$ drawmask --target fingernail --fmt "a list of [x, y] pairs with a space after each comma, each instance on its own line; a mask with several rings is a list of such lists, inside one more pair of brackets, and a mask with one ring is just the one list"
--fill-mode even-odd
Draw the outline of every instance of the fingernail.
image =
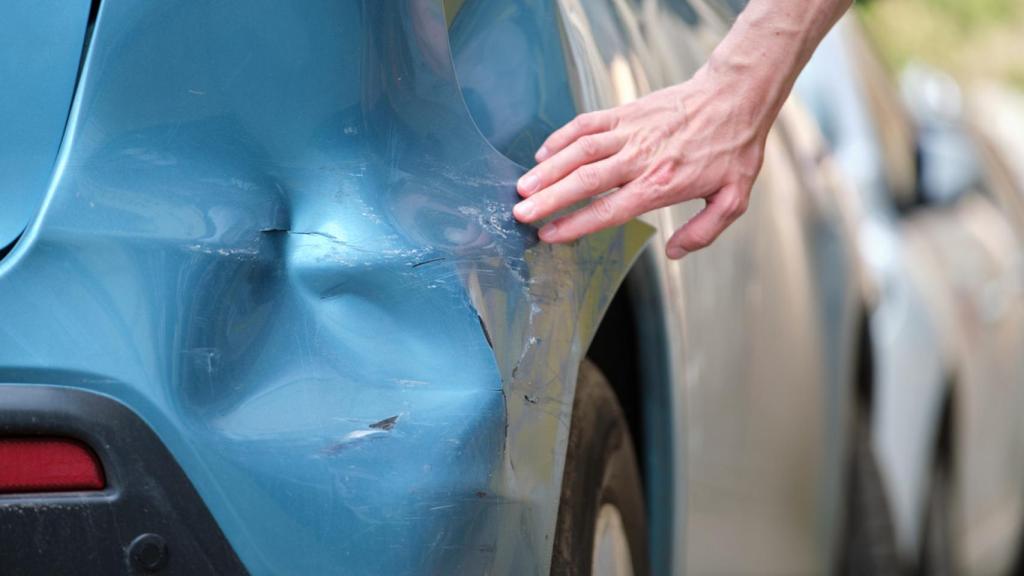
[[540, 162], [546, 159], [550, 154], [550, 153], [546, 146], [541, 146], [538, 150], [535, 155], [535, 159]]
[[529, 200], [524, 200], [514, 206], [513, 211], [516, 218], [521, 221], [528, 220], [533, 215], [535, 207], [533, 201]]
[[557, 226], [553, 223], [548, 223], [540, 229], [539, 233], [540, 239], [546, 242], [551, 242], [553, 239], [553, 237], [557, 230]]
[[688, 254], [686, 250], [680, 247], [676, 246], [671, 246], [667, 248], [667, 254], [668, 258], [675, 260], [681, 259]]
[[518, 181], [518, 187], [521, 192], [527, 192], [525, 193], [533, 192], [536, 187], [538, 183], [538, 179], [536, 175], [532, 174], [527, 174]]

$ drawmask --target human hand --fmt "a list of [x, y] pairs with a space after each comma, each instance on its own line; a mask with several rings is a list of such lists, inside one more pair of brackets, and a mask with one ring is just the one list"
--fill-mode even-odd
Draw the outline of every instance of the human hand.
[[[723, 230], [745, 212], [754, 179], [761, 168], [766, 135], [774, 117], [751, 91], [740, 90], [705, 66], [688, 82], [655, 92], [633, 102], [611, 109], [583, 114], [552, 134], [536, 154], [538, 164], [518, 181], [517, 190], [525, 198], [514, 207], [514, 216], [520, 221], [533, 224], [583, 200], [592, 199], [586, 205], [543, 226], [538, 234], [544, 242], [563, 243], [625, 222], [650, 210], [694, 199], [705, 199], [705, 208], [671, 236], [666, 248], [667, 257], [675, 259], [711, 244]], [[618, 186], [618, 191], [600, 195]]]

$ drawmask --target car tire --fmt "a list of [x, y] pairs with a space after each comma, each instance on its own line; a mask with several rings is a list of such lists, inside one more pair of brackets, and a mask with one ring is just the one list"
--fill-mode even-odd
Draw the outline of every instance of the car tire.
[[848, 489], [848, 505], [846, 513], [846, 544], [839, 573], [849, 576], [898, 576], [901, 571], [899, 558], [895, 546], [895, 533], [878, 466], [874, 456], [869, 425], [866, 417], [859, 415], [856, 419], [852, 433]]
[[953, 489], [949, 467], [940, 462], [935, 467], [932, 473], [927, 506], [924, 536], [918, 573], [924, 576], [950, 576], [956, 572], [955, 564], [953, 529]]
[[554, 543], [551, 571], [552, 576], [588, 576], [592, 574], [631, 574], [638, 576], [648, 576], [647, 529], [642, 483], [631, 437], [623, 412], [612, 389], [597, 367], [587, 360], [580, 366], [573, 409]]

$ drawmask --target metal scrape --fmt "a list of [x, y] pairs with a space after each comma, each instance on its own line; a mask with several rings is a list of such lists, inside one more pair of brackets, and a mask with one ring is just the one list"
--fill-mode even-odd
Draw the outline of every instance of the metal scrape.
[[396, 423], [399, 418], [399, 415], [395, 415], [390, 417], [374, 423], [369, 425], [369, 428], [380, 430], [388, 431], [394, 428]]
[[487, 343], [489, 347], [493, 350], [494, 346], [491, 336], [484, 321], [483, 317], [478, 314], [477, 317], [479, 321], [482, 330]]
[[441, 262], [446, 260], [446, 257], [438, 257], [410, 264], [412, 268], [417, 268], [429, 264]]

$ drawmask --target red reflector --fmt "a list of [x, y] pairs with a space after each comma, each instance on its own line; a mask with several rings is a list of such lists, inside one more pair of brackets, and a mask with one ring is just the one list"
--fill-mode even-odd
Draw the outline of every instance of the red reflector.
[[76, 440], [51, 438], [0, 438], [0, 493], [46, 492], [65, 491], [98, 490], [106, 487], [101, 463], [89, 448]]

